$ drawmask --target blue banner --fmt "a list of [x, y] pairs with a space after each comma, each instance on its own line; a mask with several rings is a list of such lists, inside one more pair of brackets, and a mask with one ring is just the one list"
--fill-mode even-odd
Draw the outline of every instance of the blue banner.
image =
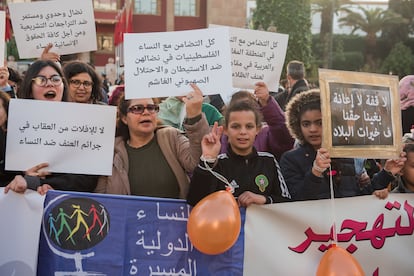
[[245, 209], [241, 208], [242, 229], [237, 241], [232, 248], [220, 255], [208, 255], [201, 253], [192, 246], [187, 234], [187, 221], [192, 208], [182, 200], [97, 194], [87, 193], [73, 193], [54, 191], [49, 191], [45, 199], [39, 248], [38, 270], [37, 275], [178, 275], [243, 275], [243, 265]]

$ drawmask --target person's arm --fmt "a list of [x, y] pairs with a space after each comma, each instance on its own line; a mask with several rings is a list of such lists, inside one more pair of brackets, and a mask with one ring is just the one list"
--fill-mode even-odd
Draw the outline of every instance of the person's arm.
[[295, 159], [294, 152], [286, 152], [282, 157], [280, 163], [281, 170], [289, 191], [293, 200], [304, 200], [319, 199], [319, 193], [320, 189], [323, 184], [323, 177], [315, 175], [312, 171], [313, 166], [306, 161], [298, 162], [298, 156]]
[[403, 167], [407, 159], [406, 157], [406, 153], [405, 152], [401, 152], [399, 158], [395, 159], [390, 159], [386, 160], [385, 164], [382, 170], [375, 174], [372, 179], [371, 183], [372, 183], [373, 190], [380, 190], [386, 188], [390, 182], [394, 181], [396, 177], [399, 173]]
[[193, 171], [189, 187], [189, 191], [187, 195], [187, 203], [194, 206], [202, 199], [208, 195], [218, 190], [219, 184], [220, 184], [217, 178], [213, 175], [206, 169], [206, 165], [211, 168], [217, 165], [216, 161], [210, 162], [204, 160], [200, 160], [199, 164]]
[[218, 190], [218, 179], [213, 175], [212, 171], [215, 166], [218, 165], [217, 157], [219, 153], [221, 146], [220, 139], [224, 128], [218, 126], [217, 121], [213, 126], [213, 127], [210, 133], [204, 136], [201, 143], [202, 149], [202, 153], [198, 167], [196, 167], [194, 171], [191, 179], [189, 192], [187, 196], [187, 201], [189, 204], [194, 206], [196, 204], [203, 198], [209, 194]]
[[274, 98], [270, 96], [267, 87], [264, 83], [260, 82], [256, 84], [255, 93], [258, 99], [261, 109], [263, 116], [264, 121], [268, 124], [269, 129], [267, 133], [267, 143], [269, 148], [269, 152], [275, 156], [278, 161], [283, 153], [293, 148], [294, 140], [291, 136], [286, 126], [284, 113]]
[[40, 179], [41, 185], [46, 184], [50, 185], [53, 189], [66, 191], [89, 192], [93, 192], [97, 184], [98, 176], [93, 175], [73, 174], [55, 174], [57, 175], [52, 175], [44, 179]]
[[186, 135], [178, 134], [176, 148], [177, 156], [183, 168], [188, 172], [192, 172], [197, 165], [202, 152], [201, 143], [203, 136], [209, 133], [210, 129], [204, 114], [201, 111], [203, 97], [201, 92], [196, 85], [192, 85], [194, 90], [182, 99], [186, 106], [187, 117], [184, 121], [184, 127], [186, 131]]
[[60, 55], [58, 53], [51, 51], [50, 51], [53, 46], [52, 42], [51, 44], [50, 42], [44, 49], [41, 55], [40, 59], [45, 60], [51, 60], [55, 62], [60, 62]]

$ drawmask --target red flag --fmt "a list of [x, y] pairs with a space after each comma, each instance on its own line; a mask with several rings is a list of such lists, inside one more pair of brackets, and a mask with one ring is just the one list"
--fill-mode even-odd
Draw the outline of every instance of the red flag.
[[118, 13], [118, 14], [115, 19], [116, 19], [116, 21], [114, 31], [114, 45], [116, 46], [120, 44], [120, 21], [119, 23], [120, 17], [120, 13]]
[[133, 31], [133, 26], [132, 22], [133, 18], [133, 11], [132, 6], [130, 1], [128, 1], [126, 5], [126, 24], [125, 33], [132, 33]]
[[120, 28], [119, 31], [119, 43], [123, 43], [123, 35], [125, 32], [126, 15], [126, 11], [125, 7], [124, 7], [121, 12], [119, 23]]
[[8, 42], [12, 37], [12, 28], [10, 18], [8, 12], [8, 8], [6, 11], [5, 34], [5, 41]]

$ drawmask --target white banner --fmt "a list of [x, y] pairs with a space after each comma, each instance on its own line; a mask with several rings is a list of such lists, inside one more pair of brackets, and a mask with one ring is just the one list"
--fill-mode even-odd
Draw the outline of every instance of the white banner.
[[366, 275], [388, 276], [393, 275], [408, 276], [413, 274], [414, 241], [413, 237], [414, 223], [413, 211], [414, 201], [414, 194], [392, 194], [385, 200], [381, 200], [373, 196], [363, 196], [334, 200], [335, 212], [330, 200], [307, 201], [259, 206], [255, 205], [247, 209], [245, 231], [244, 275], [315, 275], [320, 261], [326, 249], [332, 242], [331, 228], [335, 220], [337, 227], [338, 245], [351, 253], [361, 265]]
[[[324, 200], [276, 204], [260, 206], [254, 205], [248, 208], [244, 228], [244, 275], [315, 275], [320, 261], [328, 246], [332, 243], [331, 227], [335, 219], [337, 226], [338, 245], [351, 252], [362, 267], [366, 275], [385, 276], [393, 275], [404, 276], [411, 276], [413, 272], [412, 258], [414, 251], [413, 231], [414, 227], [414, 194], [392, 194], [385, 200], [380, 200], [372, 196], [355, 197], [335, 200], [335, 212], [332, 212], [331, 200]], [[23, 275], [36, 275], [36, 267], [38, 244], [44, 197], [29, 190], [25, 194], [5, 193], [0, 187], [0, 218], [2, 222], [0, 226], [0, 275]], [[119, 261], [119, 256], [111, 259], [138, 267], [143, 262], [150, 262], [154, 260], [154, 251], [136, 250], [136, 254], [141, 254], [143, 258], [140, 263], [128, 259]], [[91, 194], [87, 199], [94, 198], [109, 208], [111, 199], [115, 203], [120, 200], [120, 196]], [[67, 269], [76, 266], [73, 262], [64, 261], [56, 262], [48, 259], [47, 264], [56, 269]], [[102, 243], [94, 248], [96, 257], [113, 254], [106, 246], [112, 243]], [[129, 237], [122, 237], [121, 231], [110, 234], [118, 243], [126, 242], [130, 239], [135, 240], [137, 233], [135, 229]], [[147, 248], [153, 249], [155, 239], [160, 243], [160, 230], [155, 228], [153, 235], [149, 232], [145, 232], [145, 236], [152, 245]], [[128, 200], [135, 200], [137, 204], [148, 204], [146, 198], [128, 197]], [[183, 232], [167, 233], [178, 236], [167, 240], [181, 240]], [[171, 205], [171, 210], [184, 207], [178, 202]], [[199, 275], [197, 269], [185, 275]], [[138, 208], [138, 217], [146, 213]], [[216, 266], [221, 258], [213, 259]], [[141, 272], [130, 275], [148, 275]], [[238, 262], [239, 258], [233, 258], [234, 262]], [[72, 192], [72, 198], [77, 194]], [[84, 198], [88, 193], [82, 193]], [[125, 252], [125, 246], [120, 246]], [[154, 198], [154, 204], [158, 200]]]
[[116, 118], [116, 107], [112, 106], [75, 103], [42, 101], [22, 99], [11, 99], [9, 107], [9, 115], [7, 131], [6, 163], [6, 170], [24, 171], [43, 162], [49, 162], [48, 170], [52, 172], [100, 175], [112, 175], [112, 169]]
[[25, 194], [19, 194], [9, 190], [9, 194], [4, 194], [4, 188], [0, 188], [0, 222], [0, 242], [1, 246], [0, 255], [0, 275], [15, 275], [36, 276], [38, 248], [40, 233], [41, 220], [43, 211], [43, 203], [46, 196], [41, 196], [36, 192], [28, 190]]
[[13, 29], [20, 58], [39, 58], [43, 50], [49, 43], [53, 44], [53, 51], [60, 54], [68, 54], [91, 51], [96, 51], [97, 46], [95, 22], [92, 1], [78, 0], [72, 0], [70, 1], [40, 1], [25, 3], [8, 3]]

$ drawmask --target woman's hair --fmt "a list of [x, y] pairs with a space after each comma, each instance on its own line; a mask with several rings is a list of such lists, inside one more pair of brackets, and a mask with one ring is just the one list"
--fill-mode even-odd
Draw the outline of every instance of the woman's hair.
[[407, 153], [407, 154], [413, 152], [414, 152], [414, 143], [412, 142], [413, 143], [408, 143], [404, 145], [404, 147], [403, 151]]
[[67, 84], [66, 80], [58, 63], [51, 60], [38, 60], [31, 64], [26, 72], [17, 94], [18, 98], [27, 99], [33, 99], [32, 83], [32, 79], [36, 77], [42, 69], [49, 66], [53, 68], [62, 78], [63, 88], [63, 94], [62, 101], [67, 101]]
[[[10, 95], [7, 93], [1, 90], [0, 91], [0, 100], [2, 100], [2, 105], [5, 111], [7, 116], [8, 116], [8, 110], [10, 98]], [[7, 118], [4, 126], [0, 126], [6, 128], [7, 126]]]
[[262, 115], [257, 106], [258, 105], [251, 101], [240, 100], [242, 101], [236, 101], [229, 105], [226, 109], [224, 113], [225, 122], [225, 126], [228, 127], [229, 120], [231, 112], [246, 111], [251, 111], [254, 113], [255, 117], [256, 126], [260, 128], [262, 121]]
[[109, 98], [108, 103], [109, 105], [113, 105], [117, 106], [121, 98], [125, 91], [124, 90], [124, 85], [118, 85], [113, 91], [110, 97]]
[[258, 105], [257, 101], [253, 93], [244, 90], [240, 90], [240, 91], [234, 93], [231, 97], [229, 105], [233, 104], [234, 103], [242, 100], [246, 100], [254, 102]]
[[[122, 117], [127, 116], [128, 110], [129, 105], [131, 100], [126, 100], [124, 95], [123, 94], [118, 104], [117, 113], [116, 132], [115, 136], [121, 136], [126, 142], [130, 137], [128, 125], [123, 122]], [[158, 119], [156, 124], [160, 125], [162, 124], [161, 120]]]
[[102, 83], [101, 79], [92, 66], [84, 62], [78, 61], [70, 61], [63, 66], [63, 71], [66, 79], [69, 84], [71, 78], [81, 73], [87, 73], [91, 78], [93, 83], [92, 87], [91, 98], [90, 100], [94, 103], [98, 102], [103, 100], [102, 89]]
[[306, 111], [317, 110], [321, 111], [320, 93], [319, 89], [313, 89], [308, 91], [302, 92], [294, 96], [287, 104], [285, 113], [286, 119], [286, 124], [289, 131], [292, 137], [296, 138], [302, 144], [306, 143], [301, 129], [301, 117]]

